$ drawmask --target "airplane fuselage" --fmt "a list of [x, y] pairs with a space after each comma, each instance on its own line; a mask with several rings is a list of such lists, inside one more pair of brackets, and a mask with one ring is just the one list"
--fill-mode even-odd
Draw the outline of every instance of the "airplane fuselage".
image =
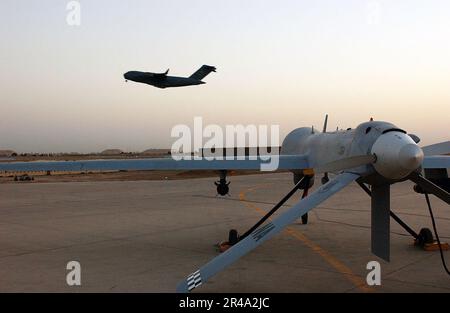
[[180, 87], [196, 85], [205, 84], [205, 82], [193, 78], [185, 77], [170, 76], [158, 74], [148, 72], [132, 71], [127, 72], [123, 75], [125, 79], [140, 83], [144, 83], [159, 88], [176, 87]]

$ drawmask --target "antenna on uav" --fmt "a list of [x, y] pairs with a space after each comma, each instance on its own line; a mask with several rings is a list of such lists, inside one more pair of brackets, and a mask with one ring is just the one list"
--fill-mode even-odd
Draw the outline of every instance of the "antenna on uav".
[[328, 118], [328, 114], [326, 114], [323, 127], [323, 133], [326, 133]]

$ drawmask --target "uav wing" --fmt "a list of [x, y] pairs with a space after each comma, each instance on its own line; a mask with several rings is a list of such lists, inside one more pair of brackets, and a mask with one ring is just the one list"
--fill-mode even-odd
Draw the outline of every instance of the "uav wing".
[[447, 142], [443, 142], [434, 144], [428, 146], [422, 147], [423, 153], [424, 151], [425, 156], [437, 155], [441, 155], [450, 154], [450, 141], [445, 141]]
[[236, 261], [243, 256], [254, 249], [265, 241], [271, 238], [297, 219], [358, 178], [360, 175], [349, 173], [342, 173], [302, 200], [274, 220], [261, 226], [248, 236], [223, 253], [213, 259], [208, 263], [195, 272], [190, 275], [177, 286], [177, 292], [188, 292], [199, 286], [213, 276]]
[[425, 157], [422, 166], [425, 169], [445, 169], [450, 168], [450, 141], [445, 141], [447, 142], [443, 142], [423, 147], [422, 147]]
[[433, 155], [431, 156], [425, 156], [424, 159], [422, 166], [425, 169], [445, 169], [450, 168], [450, 156], [438, 155]]
[[[30, 162], [8, 162], [0, 163], [0, 171], [19, 172], [46, 171], [106, 171], [129, 170], [275, 170], [304, 169], [309, 168], [307, 157], [302, 155], [280, 155], [276, 156], [272, 156], [267, 160], [257, 157], [246, 157], [246, 159], [240, 160], [233, 157], [210, 160], [205, 159], [195, 160], [175, 160], [171, 158], [149, 158], [145, 159], [117, 160], [108, 159], [102, 160], [70, 161]], [[272, 165], [277, 167], [273, 169]]]

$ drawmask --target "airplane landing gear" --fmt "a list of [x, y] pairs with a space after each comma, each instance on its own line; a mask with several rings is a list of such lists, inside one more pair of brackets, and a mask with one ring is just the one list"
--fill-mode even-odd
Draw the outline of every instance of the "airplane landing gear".
[[426, 244], [430, 244], [434, 242], [434, 238], [432, 233], [430, 229], [428, 228], [422, 228], [419, 233], [415, 240], [415, 244], [423, 247]]
[[229, 194], [229, 186], [230, 182], [228, 182], [224, 179], [220, 179], [220, 181], [216, 181], [215, 184], [217, 187], [217, 194], [224, 196]]
[[227, 171], [225, 170], [221, 171], [220, 172], [220, 177], [219, 181], [214, 182], [217, 188], [217, 194], [224, 196], [229, 194], [229, 186], [230, 182], [227, 182], [226, 177]]
[[[308, 178], [302, 181], [304, 182], [299, 185], [299, 189], [303, 189], [304, 191], [302, 197], [302, 199], [306, 197], [308, 195], [308, 191], [313, 185], [314, 181], [314, 177], [310, 176], [307, 176]], [[295, 174], [294, 175], [294, 184], [298, 184], [298, 183], [303, 180], [301, 179], [306, 176]], [[308, 222], [308, 212], [301, 217], [302, 223], [305, 226]], [[323, 182], [323, 177], [322, 179], [322, 184]]]
[[326, 184], [329, 180], [328, 173], [325, 173], [323, 177], [322, 176], [321, 181], [322, 185]]
[[[392, 218], [405, 230], [414, 238], [414, 245], [421, 248], [426, 251], [435, 251], [439, 250], [439, 246], [438, 242], [434, 239], [433, 234], [429, 228], [422, 228], [418, 234], [409, 226], [394, 213], [395, 212], [390, 211], [390, 217]], [[363, 183], [357, 180], [357, 182], [364, 191], [371, 197], [371, 190]], [[449, 243], [441, 243], [440, 245], [442, 250], [449, 250], [450, 248]], [[418, 192], [417, 190], [414, 191]]]
[[[414, 245], [421, 248], [426, 251], [438, 251], [439, 249], [439, 243], [435, 239], [432, 232], [429, 228], [422, 228], [417, 236], [414, 241]], [[450, 247], [448, 243], [441, 242], [440, 244], [443, 251], [449, 251]]]
[[235, 229], [231, 229], [229, 232], [228, 241], [225, 241], [218, 244], [217, 246], [219, 250], [219, 252], [223, 253], [224, 252], [234, 245], [239, 242], [240, 238], [240, 236], [237, 230]]
[[[281, 200], [267, 213], [253, 226], [243, 234], [241, 235], [234, 229], [230, 229], [229, 234], [228, 241], [223, 242], [218, 244], [219, 251], [224, 252], [232, 246], [245, 238], [251, 234], [278, 210], [285, 202], [291, 198], [298, 189], [301, 189], [301, 186], [309, 186], [312, 176], [302, 176], [291, 191]], [[305, 189], [302, 198], [306, 198], [308, 189]], [[301, 218], [307, 218], [307, 213]]]
[[236, 244], [239, 240], [239, 235], [236, 229], [231, 229], [229, 232], [229, 237], [228, 242], [231, 246], [232, 245]]
[[[307, 213], [303, 215], [302, 214], [301, 221], [302, 219], [302, 224], [305, 225], [308, 223], [308, 213]], [[305, 188], [302, 197], [302, 199], [306, 197], [308, 194], [308, 192], [309, 188]]]

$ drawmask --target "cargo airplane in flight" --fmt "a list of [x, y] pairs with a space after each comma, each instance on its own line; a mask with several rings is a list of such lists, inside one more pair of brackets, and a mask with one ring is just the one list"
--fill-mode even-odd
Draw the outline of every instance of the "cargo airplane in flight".
[[[432, 216], [428, 194], [433, 194], [450, 205], [449, 182], [447, 170], [450, 166], [450, 141], [422, 148], [418, 145], [419, 137], [411, 134], [389, 122], [371, 121], [360, 123], [355, 129], [326, 132], [326, 121], [322, 133], [310, 127], [297, 128], [287, 135], [282, 144], [280, 154], [270, 156], [278, 159], [278, 170], [288, 170], [293, 173], [295, 186], [271, 211], [240, 237], [235, 232], [228, 249], [191, 274], [177, 286], [177, 292], [187, 292], [202, 285], [210, 278], [270, 238], [351, 183], [356, 181], [371, 197], [371, 252], [388, 262], [390, 260], [390, 216], [420, 242], [432, 240], [430, 231], [422, 231], [418, 234], [390, 210], [390, 185], [410, 179], [415, 183], [415, 192], [424, 193]], [[79, 171], [102, 170], [216, 170], [221, 172], [221, 180], [217, 187], [219, 192], [220, 184], [226, 184], [226, 171], [231, 170], [259, 170], [262, 164], [269, 161], [258, 158], [235, 159], [233, 156], [211, 160], [203, 159], [199, 160], [149, 159], [36, 162], [20, 162], [0, 163], [0, 171]], [[270, 215], [285, 203], [298, 189], [304, 190], [302, 199], [294, 205], [273, 219], [269, 219]], [[323, 174], [322, 185], [308, 195], [308, 191], [312, 186], [315, 174]], [[332, 178], [328, 178], [328, 173], [336, 174]]]
[[124, 77], [126, 81], [130, 80], [135, 82], [148, 84], [158, 88], [179, 87], [190, 86], [195, 85], [206, 84], [201, 80], [205, 77], [211, 72], [215, 72], [216, 68], [214, 66], [204, 65], [200, 68], [189, 77], [184, 77], [168, 76], [169, 69], [163, 73], [156, 73], [136, 71], [129, 71], [124, 74]]

